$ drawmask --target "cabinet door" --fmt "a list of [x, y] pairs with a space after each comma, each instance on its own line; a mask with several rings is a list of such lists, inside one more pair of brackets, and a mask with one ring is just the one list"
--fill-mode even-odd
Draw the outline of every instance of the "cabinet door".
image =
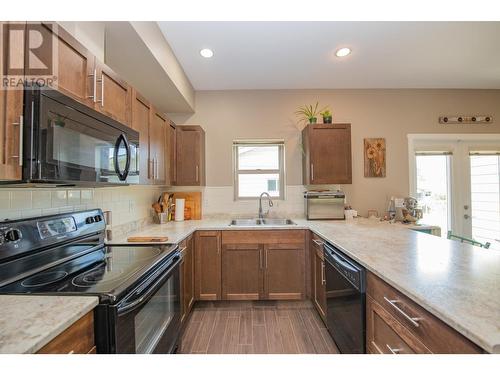
[[[22, 141], [23, 121], [22, 117], [23, 105], [23, 90], [21, 84], [18, 89], [12, 88], [6, 90], [0, 89], [0, 180], [20, 180], [22, 177]], [[5, 31], [7, 35], [3, 35], [2, 52], [4, 59], [0, 59], [2, 63], [1, 69], [2, 75], [7, 75], [7, 66], [24, 67], [24, 39], [22, 33], [15, 33], [11, 35], [9, 31], [3, 28], [5, 23], [0, 23], [0, 27]], [[14, 48], [10, 48], [11, 41], [19, 47]], [[20, 24], [22, 28], [24, 24]], [[15, 40], [16, 36], [19, 40]]]
[[326, 322], [326, 290], [325, 269], [325, 265], [324, 258], [316, 251], [313, 256], [314, 262], [314, 273], [313, 277], [314, 287], [313, 289], [314, 293], [314, 303], [318, 312], [322, 319]]
[[197, 231], [195, 239], [195, 295], [198, 300], [221, 300], [221, 233], [218, 231]]
[[[97, 77], [95, 74], [95, 57], [81, 44], [72, 36], [61, 27], [56, 24], [50, 23], [43, 23], [40, 30], [44, 38], [52, 36], [54, 45], [56, 49], [57, 67], [57, 89], [66, 95], [78, 101], [83, 104], [93, 107], [96, 99], [95, 94], [97, 82]], [[27, 65], [27, 75], [33, 73]], [[46, 51], [40, 51], [37, 53], [53, 53], [48, 50]], [[29, 28], [32, 23], [28, 23]]]
[[97, 80], [95, 96], [96, 98], [95, 109], [100, 112], [123, 124], [130, 126], [131, 122], [132, 87], [108, 67], [103, 63], [96, 61], [96, 68]]
[[306, 184], [348, 184], [352, 183], [351, 146], [351, 141], [350, 124], [316, 124], [307, 126], [307, 140], [308, 144], [306, 148], [309, 155], [308, 165], [305, 166], [306, 178]]
[[264, 245], [265, 255], [265, 263], [264, 267], [265, 271], [264, 281], [265, 299], [278, 300], [304, 299], [305, 278], [304, 273], [304, 246], [293, 244], [271, 244], [269, 245]]
[[139, 157], [140, 179], [141, 183], [145, 183], [152, 182], [153, 178], [152, 174], [152, 170], [150, 170], [149, 147], [149, 139], [150, 117], [151, 106], [147, 100], [134, 90], [132, 109], [132, 122], [131, 124], [133, 129], [139, 132]]
[[166, 180], [166, 158], [167, 136], [167, 122], [166, 117], [154, 109], [151, 114], [151, 120], [149, 137], [150, 145], [150, 173], [153, 177], [155, 184], [164, 184]]
[[201, 186], [205, 185], [204, 161], [204, 132], [199, 126], [177, 126], [176, 131], [177, 141], [176, 145], [177, 151], [177, 165], [176, 172], [177, 174], [176, 185], [183, 186]]
[[169, 146], [167, 151], [169, 156], [168, 160], [169, 166], [169, 173], [168, 171], [170, 183], [172, 185], [176, 185], [176, 126], [171, 122], [167, 128], [169, 134], [168, 138], [168, 142]]
[[256, 244], [224, 244], [222, 247], [222, 299], [227, 300], [257, 300], [261, 298], [263, 290], [263, 275], [262, 273], [264, 260], [263, 257], [263, 249], [262, 245]]

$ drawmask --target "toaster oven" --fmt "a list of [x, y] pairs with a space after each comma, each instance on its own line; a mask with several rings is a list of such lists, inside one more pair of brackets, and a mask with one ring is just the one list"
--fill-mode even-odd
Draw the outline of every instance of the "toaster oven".
[[305, 203], [305, 215], [308, 220], [344, 220], [345, 218], [344, 210], [345, 200], [345, 193], [341, 191], [308, 191], [304, 193]]

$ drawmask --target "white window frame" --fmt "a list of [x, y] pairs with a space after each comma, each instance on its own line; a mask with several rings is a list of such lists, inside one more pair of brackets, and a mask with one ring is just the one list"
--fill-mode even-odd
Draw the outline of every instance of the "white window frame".
[[[235, 201], [242, 200], [256, 200], [260, 197], [247, 197], [239, 196], [239, 174], [279, 174], [279, 196], [271, 198], [274, 200], [284, 200], [285, 198], [285, 150], [285, 144], [283, 139], [251, 139], [249, 140], [233, 140], [233, 181], [234, 199]], [[265, 169], [243, 170], [238, 170], [238, 147], [258, 147], [260, 146], [278, 146], [279, 169]]]

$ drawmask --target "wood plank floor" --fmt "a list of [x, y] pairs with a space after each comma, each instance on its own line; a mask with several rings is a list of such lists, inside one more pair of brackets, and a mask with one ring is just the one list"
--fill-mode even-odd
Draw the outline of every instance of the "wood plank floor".
[[179, 353], [190, 354], [240, 354], [244, 353], [257, 354], [286, 354], [309, 353], [336, 354], [338, 351], [325, 326], [310, 301], [227, 301], [205, 302], [199, 301], [194, 307], [182, 337]]

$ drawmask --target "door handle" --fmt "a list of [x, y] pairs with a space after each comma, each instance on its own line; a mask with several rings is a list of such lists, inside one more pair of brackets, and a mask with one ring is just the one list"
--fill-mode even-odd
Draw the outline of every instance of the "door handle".
[[102, 108], [103, 107], [104, 107], [104, 73], [101, 73], [101, 78], [98, 80], [96, 81], [99, 82], [101, 85], [101, 98], [100, 100], [96, 100], [96, 102], [100, 102]]
[[259, 249], [259, 264], [261, 270], [263, 268], [262, 259], [262, 249]]
[[391, 353], [392, 354], [398, 354], [403, 351], [402, 349], [394, 348], [390, 347], [387, 343], [386, 346]]
[[417, 322], [421, 320], [423, 319], [421, 318], [415, 317], [411, 317], [398, 306], [397, 307], [398, 300], [391, 300], [385, 296], [383, 297], [386, 302], [387, 302], [400, 314], [413, 325], [418, 328], [421, 325]]
[[19, 116], [19, 120], [18, 124], [17, 122], [12, 123], [13, 126], [19, 126], [19, 138], [18, 151], [18, 155], [12, 155], [11, 158], [18, 159], [18, 165], [21, 166], [23, 165], [23, 115]]
[[197, 164], [196, 167], [196, 182], [199, 182], [199, 168]]
[[321, 276], [322, 278], [322, 285], [326, 285], [325, 267], [325, 263], [323, 261], [322, 264], [322, 272], [321, 270], [322, 274]]
[[313, 239], [313, 242], [317, 245], [321, 247], [325, 244], [323, 242], [316, 239]]
[[93, 85], [92, 91], [92, 95], [86, 97], [92, 100], [95, 104], [97, 100], [96, 99], [97, 79], [96, 69], [95, 68], [93, 73], [88, 75], [89, 78], [92, 77]]
[[314, 166], [312, 162], [311, 165], [311, 181], [314, 181]]

